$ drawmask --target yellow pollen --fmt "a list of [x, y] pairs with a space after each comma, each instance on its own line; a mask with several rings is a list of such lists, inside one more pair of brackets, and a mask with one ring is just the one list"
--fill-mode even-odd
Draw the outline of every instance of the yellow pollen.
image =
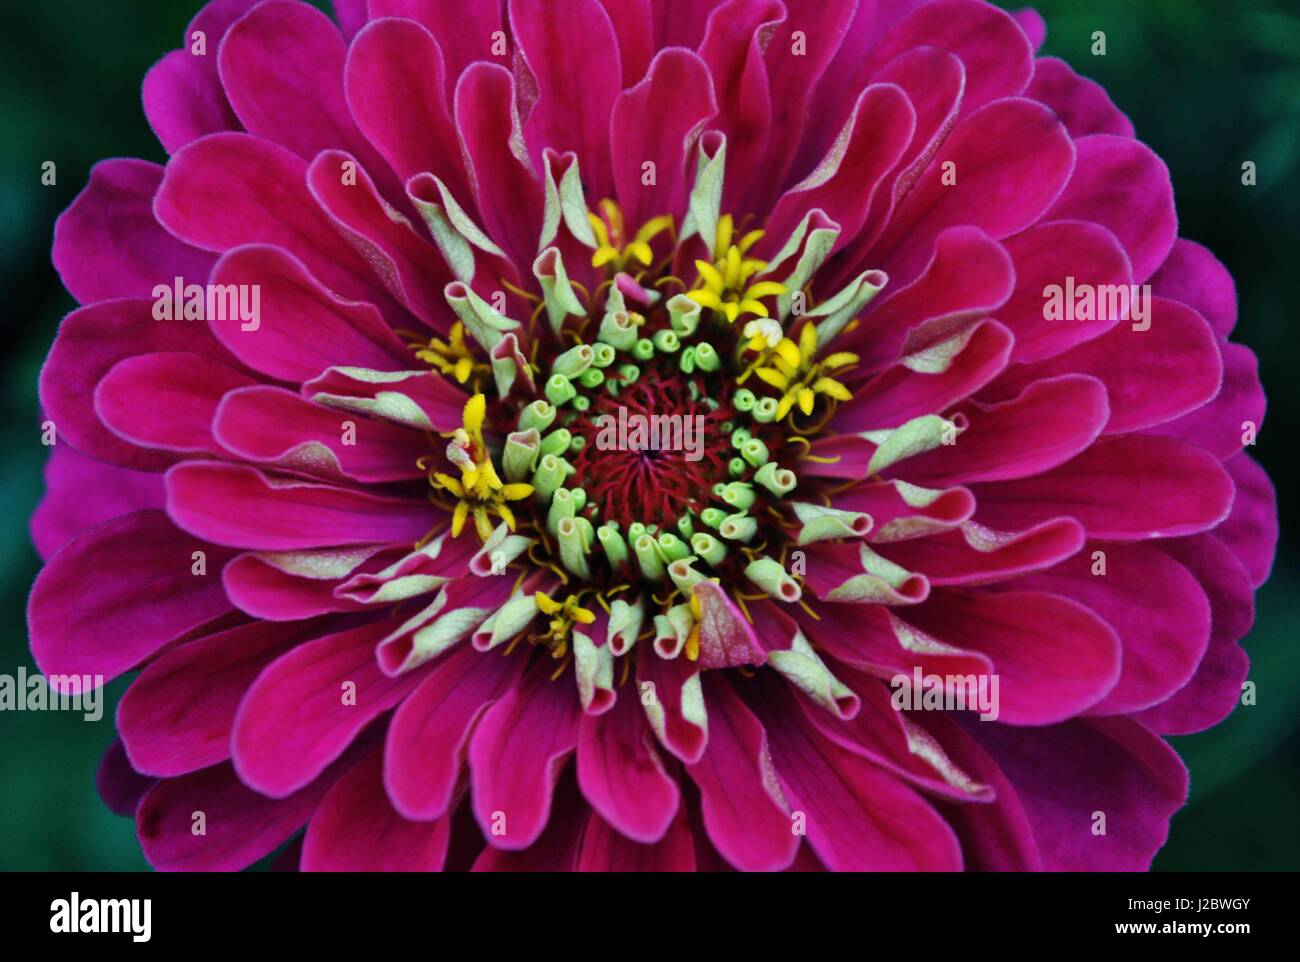
[[461, 471], [459, 480], [444, 472], [434, 472], [430, 480], [434, 488], [446, 491], [458, 501], [453, 511], [451, 531], [453, 537], [459, 537], [468, 519], [473, 516], [476, 531], [482, 541], [486, 542], [496, 527], [491, 519], [495, 516], [505, 522], [511, 531], [516, 530], [516, 519], [507, 502], [523, 500], [533, 494], [533, 486], [521, 483], [504, 484], [497, 473], [484, 441], [482, 430], [486, 409], [486, 397], [480, 393], [470, 398], [465, 405], [462, 428], [456, 429], [447, 448], [447, 459]]

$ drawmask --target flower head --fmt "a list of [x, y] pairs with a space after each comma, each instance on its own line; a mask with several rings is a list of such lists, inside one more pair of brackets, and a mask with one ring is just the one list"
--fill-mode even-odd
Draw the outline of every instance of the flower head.
[[[1270, 485], [1243, 449], [1239, 425], [1263, 418], [1252, 354], [1226, 340], [1234, 319], [1231, 278], [1207, 250], [1178, 237], [1168, 172], [1102, 91], [1058, 60], [1033, 56], [1043, 23], [977, 1], [653, 4], [649, 36], [596, 0], [513, 0], [439, 14], [437, 4], [348, 4], [340, 27], [305, 2], [218, 2], [197, 15], [212, 56], [168, 55], [145, 78], [144, 105], [169, 162], [106, 161], [57, 226], [54, 261], [83, 307], [66, 318], [41, 378], [42, 403], [60, 433], [34, 535], [48, 561], [31, 594], [34, 657], [46, 673], [138, 674], [122, 701], [102, 784], [136, 816], [145, 855], [160, 868], [239, 868], [302, 831], [302, 868], [818, 868], [1133, 868], [1148, 865], [1186, 793], [1186, 770], [1162, 736], [1208, 728], [1233, 709], [1245, 671], [1243, 612], [1268, 571], [1277, 530]], [[191, 835], [190, 812], [218, 803], [253, 831]], [[209, 293], [197, 315], [159, 311], [177, 276]], [[1125, 831], [1094, 836], [1089, 813], [1101, 806]], [[1068, 319], [1043, 306], [1052, 288], [1070, 291]]]

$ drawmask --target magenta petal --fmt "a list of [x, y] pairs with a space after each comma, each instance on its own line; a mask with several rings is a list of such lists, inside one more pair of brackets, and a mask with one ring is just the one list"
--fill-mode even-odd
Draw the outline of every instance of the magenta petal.
[[1047, 216], [1052, 220], [1071, 219], [1093, 221], [1110, 229], [1123, 243], [1132, 264], [1134, 283], [1142, 283], [1149, 278], [1166, 258], [1176, 238], [1177, 222], [1169, 173], [1163, 161], [1145, 145], [1129, 138], [1096, 133], [1078, 140], [1076, 144], [1078, 159], [1074, 174]]
[[581, 711], [571, 689], [550, 682], [554, 666], [544, 658], [537, 660], [527, 677], [490, 708], [479, 724], [468, 747], [472, 775], [474, 814], [491, 847], [508, 850], [526, 849], [541, 836], [551, 815], [552, 799], [558, 774], [576, 747]]
[[1235, 326], [1238, 312], [1235, 283], [1224, 265], [1206, 248], [1192, 241], [1181, 238], [1175, 242], [1167, 258], [1151, 279], [1153, 294], [1182, 302], [1196, 310], [1212, 324], [1218, 337], [1227, 337]]
[[362, 132], [375, 145], [403, 182], [422, 171], [434, 174], [446, 184], [461, 203], [468, 203], [465, 174], [459, 151], [450, 148], [458, 141], [448, 110], [448, 89], [443, 67], [444, 53], [432, 35], [417, 23], [402, 19], [375, 19], [357, 35], [348, 52], [345, 79], [348, 104]]
[[496, 33], [502, 30], [501, 4], [494, 2], [478, 2], [452, 5], [442, 0], [369, 0], [369, 13], [372, 21], [389, 17], [413, 20], [423, 25], [436, 39], [446, 58], [448, 85], [453, 87], [461, 73], [474, 61], [506, 58], [493, 52]]
[[218, 341], [252, 369], [277, 379], [294, 383], [306, 382], [333, 366], [344, 365], [382, 371], [402, 370], [411, 363], [408, 350], [372, 304], [343, 300], [319, 282], [299, 259], [280, 247], [254, 244], [235, 248], [224, 255], [212, 270], [213, 285], [255, 285], [259, 290], [259, 324], [252, 330], [239, 318], [208, 321]]
[[[1210, 636], [1211, 608], [1195, 577], [1189, 571], [1154, 546], [1092, 543], [1082, 552], [1052, 570], [1029, 577], [1022, 583], [1028, 588], [1054, 592], [1081, 602], [1108, 622], [1119, 636], [1123, 647], [1122, 670], [1117, 686], [1089, 711], [1094, 714], [1131, 713], [1161, 702], [1185, 685], [1192, 676], [1205, 653]], [[1095, 574], [1097, 550], [1101, 551], [1105, 560], [1105, 575]]]
[[663, 836], [652, 844], [639, 843], [622, 834], [594, 811], [590, 815], [584, 832], [577, 870], [583, 872], [691, 872], [696, 870], [695, 845], [683, 807], [678, 812]]
[[842, 228], [836, 245], [842, 247], [855, 239], [866, 223], [874, 195], [902, 157], [915, 129], [915, 112], [902, 89], [892, 84], [873, 84], [864, 90], [831, 154], [824, 158], [806, 180], [785, 193], [777, 204], [766, 228], [777, 244], [783, 243], [809, 210], [819, 209]]
[[967, 339], [946, 369], [938, 373], [919, 372], [903, 364], [893, 365], [854, 392], [853, 400], [842, 405], [831, 424], [833, 431], [856, 432], [900, 426], [911, 419], [947, 409], [982, 388], [1005, 368], [1016, 340], [1008, 329], [996, 321], [985, 320], [971, 328]]
[[229, 364], [234, 359], [217, 343], [203, 323], [195, 321], [156, 321], [152, 316], [152, 304], [148, 299], [106, 301], [72, 312], [64, 320], [40, 376], [40, 394], [42, 406], [57, 428], [59, 442], [68, 441], [81, 453], [115, 465], [158, 472], [177, 460], [174, 454], [144, 450], [114, 434], [101, 421], [94, 410], [94, 392], [98, 383], [118, 362], [142, 354], [161, 352], [190, 352]]
[[1098, 703], [1115, 685], [1120, 676], [1122, 651], [1119, 637], [1102, 618], [1074, 600], [1045, 592], [1021, 591], [982, 593], [953, 589], [936, 590], [925, 604], [903, 610], [905, 620], [935, 638], [979, 651], [990, 658], [999, 680], [1000, 722], [1013, 725], [1045, 725], [1068, 719]]
[[328, 635], [297, 646], [264, 669], [240, 701], [232, 736], [232, 756], [241, 780], [263, 794], [283, 799], [309, 784], [348, 747], [366, 725], [401, 701], [423, 677], [417, 671], [392, 679], [379, 671], [374, 655], [375, 644], [394, 625], [391, 619]]
[[30, 525], [32, 538], [38, 554], [44, 560], [79, 534], [105, 521], [146, 508], [162, 508], [165, 501], [161, 475], [118, 468], [84, 456], [67, 444], [56, 444], [52, 450], [44, 472], [46, 492], [32, 517]]
[[[307, 171], [307, 184], [312, 196], [328, 218], [332, 227], [377, 275], [391, 295], [409, 310], [436, 330], [445, 332], [451, 325], [452, 313], [443, 296], [443, 288], [452, 278], [448, 267], [436, 248], [404, 218], [397, 216], [378, 191], [366, 167], [350, 154], [335, 150], [325, 150], [315, 157]], [[355, 183], [345, 183], [342, 175], [350, 163], [355, 169]]]
[[870, 62], [875, 65], [882, 65], [906, 50], [927, 45], [955, 53], [963, 62], [967, 73], [962, 113], [970, 114], [991, 101], [1020, 94], [1029, 82], [1034, 68], [1033, 51], [1028, 38], [1010, 15], [989, 4], [967, 0], [937, 0], [922, 6], [895, 25], [872, 52]]
[[635, 696], [618, 698], [609, 711], [600, 715], [584, 715], [579, 730], [577, 754], [577, 775], [584, 797], [619, 834], [633, 841], [647, 844], [659, 841], [669, 829], [680, 804], [680, 793], [675, 779], [667, 773], [654, 744], [654, 738]]
[[248, 688], [265, 667], [290, 648], [322, 633], [325, 622], [315, 621], [282, 626], [259, 621], [214, 634], [174, 647], [157, 658], [134, 680], [118, 705], [117, 726], [133, 764], [140, 771], [163, 777], [178, 776], [228, 760], [231, 752], [231, 734], [238, 706]]
[[1040, 871], [1042, 862], [1032, 828], [1013, 783], [979, 744], [978, 740], [949, 717], [935, 713], [928, 713], [924, 723], [955, 764], [990, 787], [995, 796], [986, 804], [965, 804], [940, 802], [937, 806], [961, 842], [966, 870], [971, 871]]
[[227, 564], [222, 573], [223, 587], [232, 604], [248, 615], [270, 622], [285, 622], [335, 612], [364, 610], [366, 606], [349, 600], [335, 597], [334, 590], [338, 583], [337, 579], [316, 579], [294, 576], [252, 554], [241, 554]]
[[[164, 871], [238, 871], [268, 855], [305, 824], [318, 803], [347, 763], [342, 763], [295, 794], [282, 800], [270, 799], [243, 784], [228, 763], [161, 782], [144, 797], [136, 813], [137, 832], [146, 858], [156, 869]], [[203, 813], [205, 834], [195, 833], [195, 813]]]
[[1000, 403], [967, 405], [960, 409], [969, 418], [969, 427], [953, 445], [943, 445], [888, 468], [887, 473], [930, 488], [982, 481], [1000, 481], [1031, 476], [1055, 468], [1086, 449], [1099, 434], [1110, 416], [1106, 387], [1094, 377], [1069, 374], [1047, 380], [1036, 380], [1014, 398]]
[[515, 264], [527, 264], [536, 256], [538, 239], [537, 225], [541, 223], [543, 208], [542, 189], [536, 176], [513, 151], [515, 110], [518, 106], [513, 78], [508, 70], [492, 64], [476, 63], [465, 72], [455, 90], [455, 118], [484, 231], [509, 254]]
[[1254, 616], [1253, 586], [1239, 562], [1215, 535], [1204, 534], [1163, 543], [1161, 547], [1195, 575], [1211, 606], [1211, 633], [1208, 647], [1191, 680], [1170, 698], [1134, 717], [1161, 734], [1182, 735], [1202, 731], [1224, 720], [1239, 705], [1249, 668], [1249, 659], [1239, 642], [1250, 629]]
[[906, 350], [908, 339], [915, 332], [933, 329], [952, 337], [965, 323], [974, 323], [1002, 305], [1014, 290], [1016, 277], [1013, 264], [1003, 247], [982, 231], [972, 227], [952, 227], [934, 238], [929, 261], [919, 277], [870, 306], [860, 327], [837, 340], [836, 347], [860, 353], [863, 371], [874, 371], [897, 360]]
[[266, 0], [233, 25], [219, 46], [218, 63], [221, 80], [235, 112], [248, 132], [285, 146], [307, 161], [327, 148], [341, 148], [358, 153], [364, 165], [377, 170], [383, 163], [355, 125], [345, 100], [343, 79], [346, 45], [336, 26], [325, 15], [310, 5], [286, 0]]
[[[57, 551], [37, 577], [29, 600], [28, 623], [33, 654], [43, 674], [103, 674], [107, 681], [137, 665], [170, 642], [211, 623], [232, 610], [220, 584], [219, 570], [232, 553], [180, 532], [161, 510], [143, 510], [108, 521], [87, 531]], [[206, 574], [194, 574], [194, 552], [205, 552]]]
[[268, 477], [251, 467], [211, 462], [187, 462], [171, 468], [166, 477], [168, 513], [183, 529], [221, 544], [247, 549], [274, 550], [417, 541], [434, 526], [438, 516], [420, 501], [374, 495], [353, 489]]
[[1062, 120], [1073, 137], [1078, 138], [1093, 134], [1111, 134], [1126, 137], [1134, 137], [1134, 128], [1127, 116], [1119, 110], [1101, 85], [1076, 73], [1065, 61], [1052, 57], [1036, 59], [1033, 79], [1026, 91], [1026, 95], [1047, 104]]
[[419, 448], [419, 435], [387, 421], [367, 418], [313, 403], [286, 389], [259, 385], [228, 391], [216, 409], [211, 431], [221, 448], [245, 460], [333, 481], [347, 479], [364, 483], [381, 483], [422, 478], [426, 474], [417, 464], [413, 452]]
[[[534, 843], [522, 850], [507, 849], [490, 844], [483, 847], [470, 868], [474, 872], [572, 872], [577, 870], [583, 833], [592, 812], [582, 799], [570, 767], [564, 769], [554, 790], [553, 810], [544, 830]], [[473, 825], [473, 832], [478, 835], [478, 825]]]
[[1126, 540], [1187, 535], [1212, 528], [1227, 517], [1233, 498], [1232, 480], [1212, 455], [1188, 443], [1154, 436], [1126, 435], [1101, 439], [1081, 454], [1057, 468], [1034, 477], [974, 486], [978, 505], [976, 520], [995, 528], [1017, 526], [1069, 515], [1082, 523], [1092, 538]]
[[385, 792], [382, 778], [383, 756], [381, 749], [377, 748], [334, 783], [311, 817], [304, 840], [301, 861], [301, 871], [391, 871], [441, 871], [448, 851], [450, 832], [449, 817], [430, 822], [408, 821], [395, 811]]
[[1031, 362], [1054, 356], [1078, 344], [1099, 336], [1115, 325], [1119, 319], [1109, 315], [1093, 320], [1045, 320], [1046, 290], [1052, 286], [1066, 288], [1072, 278], [1076, 289], [1085, 284], [1098, 291], [1108, 285], [1131, 285], [1132, 277], [1128, 255], [1114, 234], [1098, 224], [1082, 221], [1057, 221], [1034, 226], [1006, 240], [1005, 247], [1013, 260], [1016, 280], [1014, 294], [997, 312], [998, 318], [1014, 332], [1016, 340], [1013, 356], [1015, 362]]
[[303, 262], [312, 275], [338, 294], [355, 300], [367, 300], [401, 315], [370, 267], [337, 232], [310, 194], [306, 182], [307, 162], [277, 144], [243, 133], [218, 133], [199, 139], [181, 149], [171, 158], [153, 204], [158, 221], [175, 235], [200, 248], [221, 253], [246, 244], [264, 244], [281, 247]]
[[[632, 233], [652, 217], [666, 213], [679, 217], [685, 214], [689, 179], [694, 173], [693, 141], [702, 126], [717, 110], [711, 75], [703, 61], [694, 52], [673, 47], [659, 52], [643, 82], [622, 93], [612, 107], [610, 141], [613, 158], [613, 177], [626, 225]], [[643, 181], [645, 162], [654, 164], [655, 182], [647, 186]]]
[[510, 26], [535, 83], [536, 101], [523, 126], [535, 168], [541, 170], [542, 148], [548, 147], [577, 153], [588, 198], [610, 197], [612, 190], [609, 175], [609, 117], [623, 77], [617, 39], [610, 18], [597, 0], [512, 0], [509, 6]]
[[1224, 466], [1236, 485], [1236, 494], [1231, 512], [1223, 524], [1214, 530], [1214, 535], [1236, 555], [1249, 575], [1253, 586], [1258, 587], [1268, 580], [1276, 554], [1279, 532], [1279, 521], [1275, 488], [1262, 467], [1250, 455], [1240, 454], [1229, 459]]
[[[929, 258], [933, 240], [947, 227], [962, 225], [978, 227], [996, 239], [1015, 234], [1036, 222], [1057, 199], [1075, 167], [1075, 147], [1060, 122], [1045, 106], [1026, 99], [1010, 98], [990, 103], [958, 123], [896, 212], [892, 223], [874, 247], [884, 257], [879, 266], [898, 282], [908, 282], [919, 274]], [[959, 173], [956, 185], [942, 183], [944, 164], [952, 162]]]
[[655, 705], [662, 710], [662, 722], [656, 728], [651, 706], [642, 701], [660, 742], [669, 752], [688, 764], [699, 760], [705, 749], [708, 739], [707, 717], [703, 712], [702, 702], [697, 702], [702, 677], [697, 665], [684, 658], [665, 660], [654, 653], [649, 644], [641, 644], [637, 650], [636, 679], [639, 691], [653, 693]]
[[786, 868], [794, 858], [799, 842], [786, 802], [777, 788], [763, 725], [725, 681], [713, 674], [706, 675], [706, 694], [712, 710], [708, 746], [699, 761], [686, 767], [700, 791], [702, 815], [710, 840], [732, 865], [745, 871], [771, 871]]
[[102, 801], [114, 814], [125, 817], [133, 817], [141, 799], [157, 784], [157, 779], [139, 773], [132, 767], [120, 738], [115, 738], [103, 755], [96, 774], [96, 789]]
[[1179, 417], [1152, 427], [1148, 433], [1183, 439], [1209, 451], [1222, 460], [1231, 459], [1258, 435], [1264, 420], [1266, 400], [1259, 372], [1259, 360], [1251, 349], [1237, 343], [1219, 342], [1222, 353], [1222, 382], [1216, 395], [1205, 404]]
[[1057, 518], [1018, 532], [996, 532], [969, 522], [954, 530], [926, 537], [876, 545], [877, 553], [909, 570], [922, 572], [933, 586], [987, 584], [1023, 575], [1029, 572], [1048, 568], [1078, 552], [1085, 540], [1083, 528], [1070, 518]]
[[156, 285], [180, 276], [190, 283], [203, 283], [213, 260], [210, 255], [175, 238], [154, 218], [152, 203], [163, 177], [162, 167], [142, 160], [120, 159], [99, 162], [92, 168], [88, 184], [55, 223], [52, 259], [68, 291], [83, 304], [113, 298], [150, 296]]
[[[961, 850], [952, 829], [921, 796], [893, 775], [830, 741], [815, 728], [776, 684], [768, 684], [762, 701], [764, 721], [771, 736], [772, 763], [794, 813], [804, 815], [807, 839], [826, 867], [833, 871], [894, 871], [959, 870], [962, 865]], [[786, 819], [785, 831], [790, 833], [792, 823]]]
[[[204, 63], [208, 56], [198, 56], [184, 48], [171, 51], [159, 60], [145, 75], [142, 92], [144, 109], [151, 128], [165, 149], [171, 153], [198, 138], [214, 132], [240, 130], [241, 126], [218, 79]], [[213, 38], [213, 49], [217, 49], [217, 40]]]
[[102, 422], [122, 439], [139, 446], [183, 453], [224, 455], [224, 451], [212, 435], [212, 422], [224, 393], [256, 384], [254, 379], [220, 362], [198, 354], [171, 352], [142, 354], [122, 360], [99, 382], [94, 394], [95, 410]]
[[526, 659], [485, 655], [468, 646], [462, 646], [433, 668], [425, 680], [402, 703], [393, 716], [386, 739], [384, 781], [393, 806], [406, 818], [418, 819], [442, 818], [449, 810], [461, 775], [472, 731], [483, 713], [519, 682]]
[[[1176, 752], [1142, 725], [1127, 718], [1075, 720], [1052, 728], [1029, 730], [999, 725], [978, 726], [973, 733], [1016, 787], [1041, 852], [1044, 869], [1055, 871], [1146, 871], [1153, 856], [1167, 838], [1170, 817], [1184, 804], [1187, 794], [1187, 772]], [[1094, 834], [1098, 811], [1105, 816], [1106, 834]]]

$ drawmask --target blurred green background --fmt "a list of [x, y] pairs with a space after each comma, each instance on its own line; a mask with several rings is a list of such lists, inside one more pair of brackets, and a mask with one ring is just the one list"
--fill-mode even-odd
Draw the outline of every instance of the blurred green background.
[[[1295, 0], [1044, 0], [1037, 5], [1050, 27], [1044, 52], [1062, 57], [1082, 73], [1101, 82], [1172, 171], [1183, 235], [1208, 245], [1237, 279], [1242, 319], [1233, 337], [1256, 349], [1271, 403], [1256, 452], [1282, 492], [1283, 537], [1273, 578], [1258, 597], [1258, 622], [1246, 641], [1259, 700], [1209, 733], [1174, 740], [1193, 773], [1190, 805], [1174, 819], [1169, 843], [1155, 863], [1161, 869], [1300, 869], [1300, 660], [1299, 549], [1290, 520], [1297, 466], [1285, 456], [1287, 437], [1296, 438], [1300, 385], [1293, 305], [1300, 303], [1300, 192], [1294, 187], [1300, 150], [1300, 8]], [[84, 185], [93, 162], [113, 155], [165, 159], [142, 114], [139, 90], [144, 73], [157, 58], [176, 45], [200, 0], [43, 0], [37, 3], [6, 3], [6, 27], [0, 39], [0, 245], [7, 318], [0, 326], [3, 376], [0, 380], [0, 495], [0, 672], [35, 671], [26, 643], [24, 604], [37, 566], [26, 523], [40, 496], [45, 449], [40, 443], [35, 380], [60, 318], [75, 306], [48, 263], [53, 221]], [[112, 684], [103, 721], [87, 725], [76, 713], [0, 713], [0, 869], [144, 869], [130, 820], [110, 815], [94, 794], [93, 775], [101, 753], [112, 739], [112, 707], [126, 683]], [[40, 165], [48, 159], [59, 165], [57, 186], [40, 186]], [[1243, 187], [1239, 178], [1244, 160], [1258, 164], [1258, 187]], [[1089, 52], [1096, 29], [1107, 34], [1106, 56]]]

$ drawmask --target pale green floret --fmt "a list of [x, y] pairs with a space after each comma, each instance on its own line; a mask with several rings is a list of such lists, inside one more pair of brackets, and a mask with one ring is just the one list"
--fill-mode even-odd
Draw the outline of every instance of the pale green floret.
[[777, 399], [769, 396], [765, 396], [756, 402], [751, 412], [754, 419], [760, 423], [771, 423], [776, 420], [779, 403]]
[[802, 595], [802, 591], [799, 585], [776, 560], [763, 556], [750, 563], [745, 570], [746, 577], [772, 598], [783, 602], [792, 603], [799, 601]]
[[617, 529], [617, 524], [611, 520], [596, 530], [596, 537], [607, 557], [611, 566], [618, 569], [628, 558], [628, 551], [627, 544]]
[[602, 370], [596, 367], [591, 367], [586, 370], [578, 377], [578, 381], [584, 388], [591, 389], [599, 387], [605, 381], [605, 376]]
[[573, 469], [564, 458], [549, 455], [545, 455], [541, 459], [531, 481], [535, 491], [536, 499], [544, 504], [564, 483], [566, 479]]
[[539, 456], [540, 440], [537, 429], [531, 429], [514, 432], [508, 435], [502, 456], [503, 470], [508, 481], [514, 483], [523, 482], [534, 470]]
[[597, 336], [599, 340], [620, 351], [630, 351], [637, 342], [639, 326], [630, 312], [619, 310], [606, 314], [602, 321]]
[[603, 342], [597, 342], [593, 347], [593, 366], [600, 368], [605, 368], [612, 364], [616, 356], [616, 351], [611, 345]]
[[787, 494], [795, 488], [797, 483], [797, 477], [792, 471], [778, 467], [776, 463], [770, 461], [758, 469], [755, 475], [755, 481], [764, 487], [775, 496], [781, 497]]
[[548, 379], [544, 390], [547, 400], [558, 407], [563, 405], [572, 400], [578, 393], [569, 379], [559, 374], [555, 374]]
[[655, 350], [655, 346], [653, 341], [648, 338], [641, 338], [636, 341], [631, 352], [636, 359], [642, 361], [647, 361], [654, 357]]
[[702, 371], [711, 373], [720, 369], [721, 359], [711, 344], [705, 342], [695, 345], [694, 355], [696, 366]]
[[684, 295], [680, 294], [670, 299], [667, 303], [671, 329], [681, 336], [689, 336], [694, 333], [700, 322], [702, 307], [699, 303]]
[[556, 534], [559, 547], [560, 560], [564, 567], [574, 574], [588, 580], [592, 574], [586, 557], [590, 552], [590, 543], [589, 539], [590, 523], [583, 518], [570, 518], [559, 521]]
[[593, 348], [586, 344], [579, 344], [561, 354], [554, 360], [551, 369], [553, 375], [562, 375], [571, 380], [577, 378], [592, 365], [595, 353]]
[[666, 572], [665, 566], [660, 556], [658, 544], [654, 538], [647, 534], [643, 534], [633, 542], [633, 550], [636, 556], [644, 577], [649, 581], [662, 581]]
[[704, 524], [714, 529], [719, 529], [727, 517], [727, 513], [716, 507], [708, 507], [701, 512], [700, 517]]
[[748, 471], [749, 467], [743, 458], [735, 457], [730, 460], [728, 466], [729, 475], [735, 478], [743, 477]]
[[753, 407], [757, 403], [757, 399], [753, 392], [746, 388], [742, 388], [734, 393], [732, 400], [733, 407], [738, 411], [745, 413], [752, 411]]
[[681, 347], [681, 341], [677, 334], [670, 330], [666, 329], [662, 329], [654, 333], [652, 343], [656, 350], [663, 353], [676, 353]]
[[538, 399], [526, 406], [520, 414], [518, 425], [520, 431], [536, 430], [540, 432], [546, 431], [554, 421], [557, 413], [556, 408], [545, 400]]
[[753, 505], [757, 497], [751, 484], [743, 482], [732, 482], [722, 486], [720, 496], [728, 505], [741, 512], [748, 511]]
[[741, 448], [741, 455], [751, 466], [760, 467], [768, 462], [771, 454], [764, 442], [757, 438], [752, 438]]
[[757, 532], [757, 520], [742, 513], [736, 513], [726, 517], [718, 528], [720, 535], [729, 540], [741, 541], [747, 543], [753, 540]]
[[709, 533], [700, 532], [693, 535], [690, 541], [693, 552], [711, 566], [716, 567], [724, 561], [726, 556], [726, 547]]
[[662, 559], [666, 562], [673, 562], [689, 556], [690, 552], [687, 544], [670, 532], [665, 531], [658, 534], [656, 539]]
[[668, 575], [676, 588], [684, 594], [689, 594], [694, 585], [706, 579], [704, 575], [694, 569], [693, 565], [697, 558], [689, 556], [673, 561], [667, 568]]
[[816, 504], [797, 502], [792, 505], [798, 518], [802, 524], [798, 537], [798, 545], [803, 546], [825, 540], [860, 537], [870, 530], [872, 523], [870, 516], [864, 513], [845, 511]]
[[569, 448], [573, 436], [567, 428], [559, 428], [542, 438], [540, 449], [542, 455], [562, 456]]
[[560, 488], [552, 495], [547, 517], [547, 527], [552, 535], [557, 535], [559, 523], [563, 520], [573, 518], [577, 512], [577, 507], [571, 494], [566, 488]]

